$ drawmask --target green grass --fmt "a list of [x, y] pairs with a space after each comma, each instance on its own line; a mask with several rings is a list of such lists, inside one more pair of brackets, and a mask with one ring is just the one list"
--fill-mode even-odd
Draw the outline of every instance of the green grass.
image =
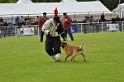
[[45, 51], [44, 46], [44, 42], [42, 43], [39, 42], [39, 37], [37, 36], [33, 36], [29, 37], [25, 36], [19, 37], [12, 37], [0, 38], [0, 82], [124, 82], [124, 60], [124, 32], [102, 32], [104, 33], [99, 33], [79, 34], [74, 34], [75, 41], [71, 42], [68, 42], [69, 44], [74, 45], [79, 45], [83, 42], [85, 42], [85, 51], [87, 62], [84, 62], [82, 56], [80, 55], [76, 57], [76, 62], [72, 62], [70, 61], [71, 57], [69, 58], [68, 59], [66, 63], [64, 60], [66, 54], [62, 49], [62, 62], [53, 62], [50, 57], [49, 57]]

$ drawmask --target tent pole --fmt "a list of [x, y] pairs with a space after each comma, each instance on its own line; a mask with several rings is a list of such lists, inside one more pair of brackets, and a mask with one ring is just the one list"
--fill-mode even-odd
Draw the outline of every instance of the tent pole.
[[121, 17], [121, 0], [119, 0], [119, 17]]

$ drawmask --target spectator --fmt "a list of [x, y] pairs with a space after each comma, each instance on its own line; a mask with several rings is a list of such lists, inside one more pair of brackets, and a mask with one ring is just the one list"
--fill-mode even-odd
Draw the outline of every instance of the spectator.
[[8, 23], [8, 36], [12, 35], [11, 34], [11, 31], [14, 25], [11, 21]]
[[28, 17], [26, 17], [24, 18], [25, 22], [28, 20], [30, 20], [30, 18]]
[[96, 30], [95, 28], [96, 32], [99, 32], [99, 29], [101, 20], [100, 20], [98, 16], [96, 20], [95, 19], [96, 25]]
[[90, 14], [89, 14], [84, 17], [88, 20], [89, 20], [90, 16]]
[[15, 23], [17, 26], [17, 24], [20, 19], [18, 15], [15, 19]]
[[58, 12], [57, 8], [55, 8], [54, 13], [55, 16], [59, 15], [58, 14]]
[[116, 23], [116, 18], [113, 16], [111, 20], [112, 23]]
[[50, 19], [46, 21], [42, 27], [42, 31], [46, 34], [46, 38], [45, 49], [49, 56], [51, 56], [51, 58], [55, 61], [60, 61], [61, 59], [61, 49], [60, 51], [61, 47], [61, 43], [60, 34], [65, 41], [64, 31], [62, 25], [58, 16], [54, 16], [56, 17]]
[[3, 24], [4, 22], [4, 21], [2, 17], [0, 17], [0, 20]]
[[21, 22], [22, 26], [26, 25], [26, 24], [25, 20], [21, 20]]
[[8, 26], [8, 24], [6, 20], [3, 24], [3, 26]]
[[104, 13], [103, 12], [100, 19], [102, 23], [103, 22], [106, 21]]
[[118, 14], [115, 19], [117, 20], [115, 21], [121, 21], [121, 19]]
[[15, 34], [19, 37], [21, 34], [21, 30], [20, 29], [22, 26], [21, 20], [19, 20], [17, 24], [17, 34]]
[[85, 35], [87, 32], [87, 26], [89, 26], [85, 23], [87, 23], [87, 18], [85, 16], [85, 19], [83, 21], [84, 25], [83, 23], [83, 31]]
[[30, 27], [31, 23], [30, 24], [30, 20], [26, 20], [26, 27]]
[[48, 14], [45, 12], [44, 12], [42, 17], [40, 19], [38, 23], [39, 30], [40, 38], [40, 42], [43, 42], [44, 31], [43, 33], [42, 30], [41, 31], [43, 24], [49, 19], [46, 15]]
[[94, 22], [94, 18], [91, 14], [89, 17], [89, 21], [90, 23]]
[[0, 22], [0, 38], [2, 38], [2, 28], [3, 24], [1, 20]]
[[3, 36], [6, 37], [7, 29], [8, 24], [6, 20], [3, 24]]
[[26, 19], [22, 16], [20, 16], [20, 21], [24, 21]]
[[35, 18], [35, 24], [38, 25], [38, 21], [41, 19], [39, 18], [41, 17], [37, 16]]
[[72, 21], [71, 17], [66, 14], [68, 13], [63, 13], [63, 17], [64, 16], [61, 21], [62, 21], [62, 24], [64, 29], [64, 33], [67, 39], [67, 34], [68, 32], [70, 39], [71, 37], [71, 41], [74, 41], [74, 39], [71, 31], [71, 27]]

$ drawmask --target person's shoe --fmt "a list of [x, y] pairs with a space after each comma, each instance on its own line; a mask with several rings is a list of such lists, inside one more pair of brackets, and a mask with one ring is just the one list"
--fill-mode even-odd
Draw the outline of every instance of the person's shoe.
[[59, 53], [58, 52], [55, 56], [55, 60], [58, 62], [61, 61], [61, 54]]

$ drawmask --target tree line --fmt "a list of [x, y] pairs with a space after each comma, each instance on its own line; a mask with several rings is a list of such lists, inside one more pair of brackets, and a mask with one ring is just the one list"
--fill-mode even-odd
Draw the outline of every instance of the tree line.
[[[99, 0], [100, 1], [111, 11], [119, 5], [119, 2], [120, 1], [121, 4], [122, 2], [123, 4], [124, 0]], [[60, 2], [62, 0], [31, 0], [34, 2]], [[19, 0], [0, 0], [0, 3], [15, 3]], [[80, 2], [81, 1], [96, 1], [94, 0], [76, 0]]]

